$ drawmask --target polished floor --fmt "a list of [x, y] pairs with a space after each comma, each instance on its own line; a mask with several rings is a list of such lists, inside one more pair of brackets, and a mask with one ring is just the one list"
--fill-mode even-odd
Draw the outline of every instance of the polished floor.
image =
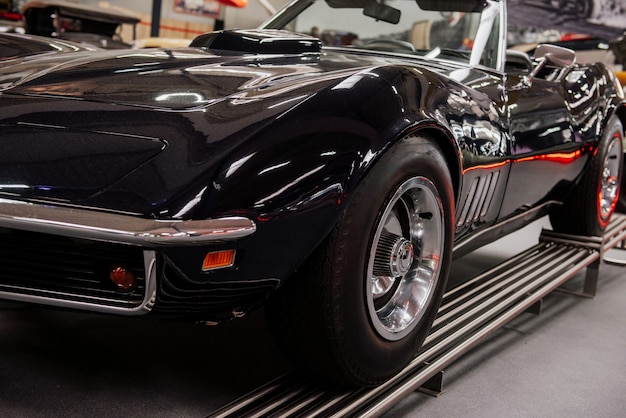
[[[20, 303], [0, 302], [0, 417], [204, 417], [221, 406], [290, 369], [289, 363], [280, 356], [269, 336], [263, 316], [259, 313], [216, 327], [211, 327], [45, 309]], [[555, 292], [546, 298], [542, 315], [522, 314], [445, 370], [445, 391], [438, 399], [415, 392], [387, 413], [389, 417], [626, 417], [626, 268], [605, 264], [601, 266], [600, 284], [595, 300]], [[545, 221], [540, 221], [455, 263], [452, 280], [458, 281], [478, 273], [481, 269], [535, 243]], [[576, 276], [567, 284], [577, 286], [582, 277]]]

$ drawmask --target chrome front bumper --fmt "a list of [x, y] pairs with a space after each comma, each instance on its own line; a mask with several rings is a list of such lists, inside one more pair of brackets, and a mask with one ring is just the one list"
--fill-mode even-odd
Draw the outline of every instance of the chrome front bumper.
[[174, 220], [163, 220], [139, 218], [135, 216], [117, 214], [81, 209], [52, 206], [0, 199], [0, 227], [18, 229], [72, 237], [151, 247], [160, 246], [178, 246], [195, 245], [240, 239], [256, 232], [256, 225], [252, 220], [242, 217], [226, 217], [213, 219], [180, 221]]
[[165, 247], [201, 245], [236, 240], [253, 234], [257, 227], [252, 220], [242, 217], [227, 217], [214, 219], [181, 221], [146, 219], [128, 215], [99, 212], [84, 209], [68, 208], [0, 199], [0, 228], [33, 232], [43, 234], [133, 246], [143, 253], [144, 282], [140, 294], [134, 301], [122, 303], [120, 299], [113, 297], [91, 295], [78, 288], [71, 290], [56, 290], [29, 286], [26, 282], [0, 283], [0, 298], [12, 300], [85, 310], [126, 315], [141, 315], [151, 311], [156, 299], [157, 285], [156, 249]]

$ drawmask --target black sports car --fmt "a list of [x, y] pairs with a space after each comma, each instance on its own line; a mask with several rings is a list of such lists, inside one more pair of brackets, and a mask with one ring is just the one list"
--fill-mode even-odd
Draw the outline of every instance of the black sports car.
[[2, 298], [126, 315], [148, 314], [216, 322], [240, 316], [264, 302], [277, 341], [295, 361], [315, 371], [350, 384], [374, 385], [393, 375], [415, 355], [431, 326], [443, 293], [451, 260], [549, 213], [556, 231], [584, 235], [600, 235], [620, 200], [625, 111], [623, 93], [612, 72], [600, 64], [576, 65], [573, 51], [546, 45], [537, 48], [534, 58], [506, 49], [506, 9], [504, 1], [296, 0], [256, 30], [219, 31], [198, 37], [189, 48], [65, 53], [9, 62], [0, 69], [0, 261], [0, 294]]

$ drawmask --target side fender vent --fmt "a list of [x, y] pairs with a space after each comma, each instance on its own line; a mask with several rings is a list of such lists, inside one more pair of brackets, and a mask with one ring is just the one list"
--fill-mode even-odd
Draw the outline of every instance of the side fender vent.
[[201, 35], [194, 39], [190, 45], [192, 47], [197, 47], [226, 52], [250, 54], [279, 54], [283, 55], [306, 54], [319, 54], [321, 50], [321, 41], [317, 38], [282, 30], [229, 30], [208, 33]]
[[460, 214], [457, 219], [457, 230], [468, 228], [471, 224], [485, 221], [488, 210], [495, 191], [499, 176], [499, 171], [495, 171], [482, 176], [475, 178], [472, 184], [466, 200], [463, 204]]

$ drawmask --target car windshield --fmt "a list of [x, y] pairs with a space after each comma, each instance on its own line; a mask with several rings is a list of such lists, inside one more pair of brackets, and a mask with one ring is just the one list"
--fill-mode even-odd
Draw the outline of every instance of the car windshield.
[[311, 35], [320, 38], [325, 46], [336, 46], [422, 55], [465, 62], [472, 65], [497, 66], [498, 60], [500, 10], [497, 1], [483, 1], [385, 0], [382, 4], [375, 0], [297, 0], [264, 24], [263, 28], [283, 29]]

